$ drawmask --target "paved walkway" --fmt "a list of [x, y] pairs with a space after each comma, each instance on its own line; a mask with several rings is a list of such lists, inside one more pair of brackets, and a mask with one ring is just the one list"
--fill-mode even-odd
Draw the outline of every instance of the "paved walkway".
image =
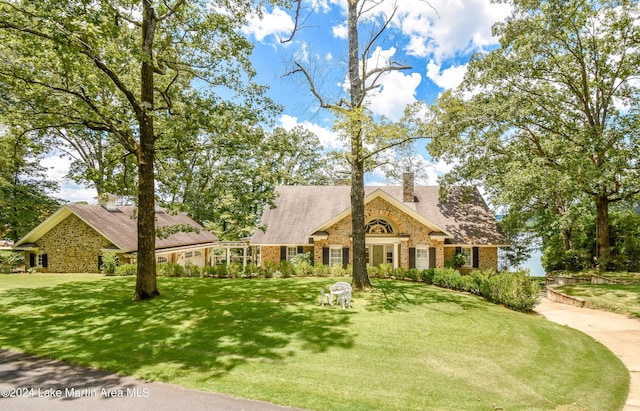
[[161, 383], [150, 383], [130, 377], [126, 377], [54, 360], [36, 357], [4, 350], [0, 350], [0, 410], [7, 411], [68, 411], [103, 410], [162, 411], [166, 410], [203, 411], [292, 411], [296, 409], [262, 402], [240, 399], [229, 396], [187, 389], [173, 385]]
[[579, 330], [592, 337], [604, 345], [622, 361], [630, 372], [631, 378], [630, 393], [623, 411], [640, 411], [640, 319], [632, 318], [626, 316], [603, 311], [577, 307], [553, 302], [543, 297], [541, 302], [534, 310], [551, 321]]

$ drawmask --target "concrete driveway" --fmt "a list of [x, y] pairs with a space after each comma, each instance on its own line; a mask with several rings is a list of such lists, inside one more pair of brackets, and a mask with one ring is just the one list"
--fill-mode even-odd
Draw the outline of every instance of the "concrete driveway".
[[253, 401], [217, 394], [188, 389], [168, 384], [147, 382], [130, 377], [125, 377], [49, 359], [36, 357], [4, 350], [0, 350], [0, 411], [21, 411], [42, 410], [51, 411], [120, 410], [135, 411], [139, 410], [224, 411], [244, 410], [249, 411], [291, 411], [295, 409], [257, 401]]
[[640, 411], [640, 319], [603, 311], [584, 308], [553, 302], [543, 297], [541, 303], [534, 310], [551, 321], [579, 330], [592, 337], [605, 346], [622, 361], [630, 372], [631, 377], [630, 390], [624, 411]]

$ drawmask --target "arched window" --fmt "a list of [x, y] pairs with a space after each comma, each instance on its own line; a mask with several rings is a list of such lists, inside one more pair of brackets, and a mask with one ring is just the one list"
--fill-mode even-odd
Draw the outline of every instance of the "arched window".
[[389, 221], [379, 218], [368, 221], [365, 227], [366, 234], [377, 235], [391, 235], [396, 234], [393, 225]]

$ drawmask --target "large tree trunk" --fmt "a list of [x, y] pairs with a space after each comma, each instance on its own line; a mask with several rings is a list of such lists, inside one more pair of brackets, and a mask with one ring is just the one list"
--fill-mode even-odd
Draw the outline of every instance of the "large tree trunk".
[[[352, 280], [354, 288], [361, 290], [372, 287], [367, 272], [367, 263], [365, 257], [365, 232], [364, 209], [364, 161], [362, 128], [357, 124], [350, 126], [351, 154], [351, 175], [352, 179], [351, 194], [353, 268]], [[348, 66], [350, 86], [351, 110], [359, 109], [362, 105], [364, 93], [360, 71], [360, 66], [358, 26], [358, 6], [359, 0], [348, 0], [348, 35], [349, 49]], [[359, 116], [355, 115], [350, 121], [360, 121]]]
[[364, 207], [364, 179], [363, 162], [359, 162], [352, 166], [351, 206], [353, 265], [353, 272], [352, 276], [353, 288], [361, 290], [371, 288], [371, 285], [367, 270], [367, 263], [365, 253], [365, 225], [364, 216], [365, 212]]
[[138, 154], [138, 221], [137, 225], [138, 236], [137, 278], [135, 291], [133, 301], [148, 299], [158, 295], [156, 272], [155, 247], [155, 181], [154, 172], [155, 140], [153, 116], [154, 98], [153, 40], [155, 32], [156, 16], [149, 0], [143, 0], [142, 49], [146, 56], [141, 65], [141, 99], [142, 111], [139, 115], [140, 144]]
[[606, 195], [607, 194], [601, 194], [595, 197], [596, 209], [596, 259], [601, 268], [606, 268], [602, 265], [606, 265], [610, 256], [610, 245], [609, 222], [609, 211], [608, 209], [610, 201]]

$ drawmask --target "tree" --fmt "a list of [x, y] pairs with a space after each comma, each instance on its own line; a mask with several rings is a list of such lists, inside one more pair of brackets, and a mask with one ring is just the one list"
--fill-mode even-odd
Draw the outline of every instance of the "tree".
[[500, 37], [500, 47], [485, 55], [477, 54], [470, 61], [466, 77], [460, 89], [442, 96], [433, 111], [434, 117], [424, 128], [433, 138], [428, 148], [433, 155], [462, 160], [454, 172], [457, 180], [479, 180], [495, 193], [503, 193], [504, 204], [516, 210], [536, 198], [561, 211], [579, 202], [582, 195], [588, 196], [596, 207], [596, 259], [606, 262], [610, 255], [608, 210], [611, 203], [634, 198], [640, 191], [640, 176], [636, 159], [640, 153], [640, 136], [638, 111], [640, 55], [637, 45], [640, 29], [636, 23], [640, 13], [638, 2], [573, 0], [567, 2], [515, 0], [512, 18], [494, 26], [494, 33]]
[[191, 1], [117, 0], [98, 2], [47, 0], [0, 0], [0, 52], [4, 57], [0, 65], [0, 82], [11, 98], [7, 102], [10, 121], [28, 130], [64, 132], [68, 129], [79, 128], [109, 134], [135, 158], [137, 173], [138, 238], [137, 279], [133, 300], [147, 299], [158, 295], [155, 259], [155, 183], [154, 164], [158, 142], [176, 130], [197, 134], [202, 116], [192, 116], [190, 102], [206, 103], [203, 109], [211, 109], [222, 100], [220, 93], [236, 101], [246, 98], [259, 104], [263, 89], [250, 81], [254, 73], [248, 58], [252, 46], [239, 33], [251, 10], [252, 1], [198, 0]]
[[[380, 87], [380, 80], [384, 73], [394, 71], [410, 69], [411, 67], [389, 59], [384, 59], [376, 45], [390, 25], [398, 9], [395, 3], [391, 8], [391, 13], [380, 18], [371, 13], [385, 1], [357, 0], [348, 0], [347, 5], [347, 28], [348, 34], [347, 57], [347, 74], [348, 91], [336, 101], [330, 103], [322, 94], [314, 80], [311, 70], [299, 62], [295, 62], [295, 68], [290, 74], [301, 73], [309, 84], [311, 92], [318, 102], [321, 108], [331, 111], [335, 117], [334, 130], [338, 132], [345, 141], [349, 150], [342, 155], [350, 170], [351, 186], [350, 198], [351, 202], [352, 243], [353, 257], [353, 286], [357, 289], [371, 288], [371, 284], [367, 272], [365, 253], [365, 235], [364, 174], [374, 167], [376, 156], [387, 149], [408, 141], [412, 138], [407, 128], [401, 123], [388, 122], [383, 119], [376, 119], [368, 109], [366, 99], [367, 93]], [[364, 41], [360, 36], [358, 26], [371, 23], [370, 35]], [[296, 0], [296, 20], [298, 21], [301, 8], [301, 0]], [[295, 35], [296, 27], [288, 41]]]
[[[326, 184], [332, 181], [330, 160], [323, 151], [317, 136], [299, 127], [289, 131], [279, 128], [266, 132], [257, 126], [256, 121], [236, 122], [226, 119], [217, 133], [202, 134], [189, 146], [177, 145], [166, 161], [162, 161], [158, 176], [160, 194], [167, 199], [168, 207], [184, 211], [197, 221], [201, 222], [221, 239], [237, 240], [252, 233], [265, 206], [272, 203], [275, 185]], [[238, 119], [239, 113], [235, 111], [234, 118]], [[234, 139], [228, 139], [228, 135], [235, 135]]]
[[54, 212], [60, 205], [58, 201], [50, 197], [47, 192], [54, 191], [57, 187], [55, 182], [46, 179], [45, 170], [38, 164], [46, 147], [32, 141], [25, 135], [15, 135], [10, 129], [5, 132], [0, 131], [0, 150], [3, 154], [0, 158], [0, 237], [9, 238], [16, 241]]

